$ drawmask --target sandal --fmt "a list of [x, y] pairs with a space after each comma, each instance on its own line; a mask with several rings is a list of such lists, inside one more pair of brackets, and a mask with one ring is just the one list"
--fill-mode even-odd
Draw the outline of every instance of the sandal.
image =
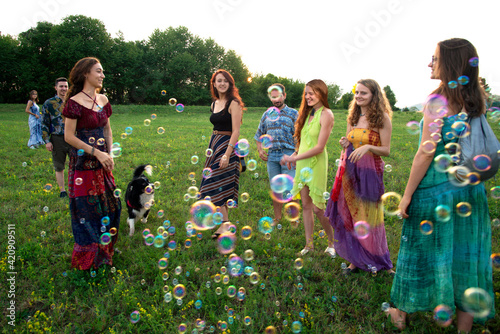
[[359, 268], [357, 267], [356, 267], [352, 269], [350, 268], [348, 268], [342, 269], [342, 273], [344, 276], [348, 276], [354, 273], [355, 273], [359, 272]]

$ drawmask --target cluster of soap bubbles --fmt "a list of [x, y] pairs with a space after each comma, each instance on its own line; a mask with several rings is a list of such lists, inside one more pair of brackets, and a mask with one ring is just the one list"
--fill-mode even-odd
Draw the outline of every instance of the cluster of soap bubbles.
[[293, 197], [292, 191], [294, 183], [292, 177], [286, 174], [278, 174], [272, 178], [270, 183], [271, 191], [271, 195], [274, 200], [281, 203], [285, 203], [291, 201]]

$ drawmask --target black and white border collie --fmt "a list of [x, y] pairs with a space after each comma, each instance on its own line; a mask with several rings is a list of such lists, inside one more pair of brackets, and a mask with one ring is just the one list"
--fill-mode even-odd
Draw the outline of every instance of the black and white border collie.
[[135, 169], [132, 181], [128, 184], [125, 196], [126, 203], [128, 211], [128, 217], [127, 221], [130, 228], [129, 236], [133, 235], [135, 231], [135, 224], [139, 219], [146, 224], [150, 208], [154, 202], [154, 184], [149, 182], [148, 178], [144, 174], [145, 171], [148, 175], [151, 175], [152, 171], [151, 165], [141, 165]]

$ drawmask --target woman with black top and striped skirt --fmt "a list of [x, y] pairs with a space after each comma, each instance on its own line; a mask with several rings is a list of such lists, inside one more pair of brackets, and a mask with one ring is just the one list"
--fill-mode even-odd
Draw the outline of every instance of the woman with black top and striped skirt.
[[211, 111], [210, 122], [214, 125], [209, 147], [213, 153], [206, 158], [204, 168], [211, 168], [211, 177], [203, 178], [201, 184], [200, 191], [202, 199], [209, 196], [213, 204], [219, 207], [223, 217], [223, 222], [212, 237], [215, 238], [228, 230], [228, 210], [227, 201], [232, 200], [237, 202], [238, 198], [240, 165], [239, 157], [235, 154], [234, 149], [238, 140], [244, 105], [240, 97], [233, 78], [227, 71], [221, 69], [213, 73], [210, 84], [211, 94], [214, 101], [211, 106]]

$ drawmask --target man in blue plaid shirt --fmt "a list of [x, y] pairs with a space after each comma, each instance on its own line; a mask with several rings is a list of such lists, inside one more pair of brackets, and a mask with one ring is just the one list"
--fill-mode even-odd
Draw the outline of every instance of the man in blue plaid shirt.
[[[288, 174], [293, 178], [295, 175], [295, 166], [290, 171], [286, 165], [282, 166], [280, 160], [284, 154], [289, 155], [293, 154], [295, 150], [295, 141], [293, 137], [295, 129], [295, 125], [298, 115], [298, 111], [289, 107], [284, 103], [286, 96], [285, 87], [281, 84], [277, 83], [272, 85], [268, 89], [268, 95], [274, 107], [280, 111], [268, 109], [263, 115], [254, 138], [257, 142], [257, 148], [261, 159], [267, 162], [268, 175], [270, 180], [275, 176], [279, 174]], [[274, 217], [276, 223], [282, 218], [282, 208], [283, 204], [277, 201], [273, 198]]]

